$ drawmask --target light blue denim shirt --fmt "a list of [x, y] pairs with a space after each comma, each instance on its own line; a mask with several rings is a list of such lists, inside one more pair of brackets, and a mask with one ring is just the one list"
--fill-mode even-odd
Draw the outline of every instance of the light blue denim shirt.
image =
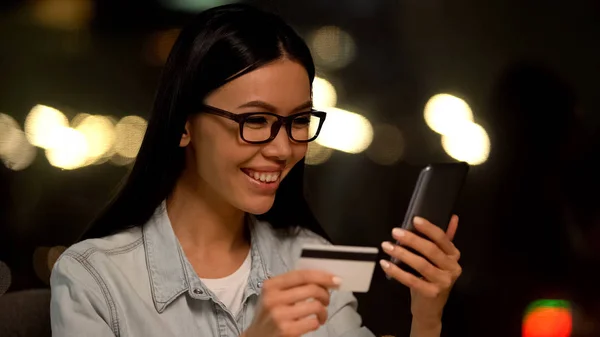
[[[251, 270], [240, 312], [235, 317], [200, 280], [185, 255], [174, 233], [163, 203], [146, 225], [103, 238], [86, 240], [76, 244], [63, 253], [53, 268], [51, 279], [51, 320], [53, 336], [77, 337], [88, 336], [117, 336], [124, 337], [239, 336], [251, 323], [258, 303], [262, 282], [270, 277], [292, 270], [303, 243], [327, 243], [322, 237], [303, 229], [294, 237], [279, 235], [269, 224], [252, 219], [251, 224]], [[311, 337], [373, 337], [373, 333], [361, 325], [361, 318], [356, 311], [357, 301], [351, 293], [333, 291], [328, 311], [328, 321], [316, 331], [307, 335]]]

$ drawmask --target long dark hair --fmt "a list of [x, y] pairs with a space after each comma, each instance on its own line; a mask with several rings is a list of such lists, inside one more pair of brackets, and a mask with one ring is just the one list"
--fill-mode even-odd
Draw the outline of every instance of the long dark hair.
[[[284, 57], [294, 60], [304, 66], [312, 84], [315, 74], [315, 67], [308, 47], [299, 35], [279, 17], [246, 5], [237, 4], [217, 7], [202, 12], [181, 32], [165, 65], [144, 139], [134, 165], [121, 190], [83, 235], [82, 239], [106, 236], [147, 222], [161, 203], [172, 191], [185, 165], [184, 150], [179, 145], [185, 123], [189, 116], [197, 112], [208, 94], [230, 81], [268, 63]], [[273, 207], [266, 213], [258, 216], [260, 220], [269, 221], [274, 228], [287, 229], [303, 227], [327, 238], [327, 236], [314, 217], [304, 197], [303, 190], [304, 161], [302, 160], [292, 170], [280, 186]]]

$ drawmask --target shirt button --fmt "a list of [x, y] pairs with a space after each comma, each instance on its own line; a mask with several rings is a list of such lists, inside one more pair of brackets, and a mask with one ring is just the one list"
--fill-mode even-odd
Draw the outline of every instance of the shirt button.
[[203, 294], [203, 291], [201, 289], [197, 288], [195, 288], [194, 290], [193, 288], [193, 293], [199, 295]]
[[262, 288], [262, 282], [258, 282], [257, 285], [258, 288]]

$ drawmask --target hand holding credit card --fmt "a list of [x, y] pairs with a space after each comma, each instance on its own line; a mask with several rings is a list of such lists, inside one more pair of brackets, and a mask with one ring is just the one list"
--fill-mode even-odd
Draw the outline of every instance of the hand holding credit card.
[[311, 244], [306, 244], [303, 247], [299, 258], [296, 263], [295, 269], [306, 269], [321, 270], [342, 278], [342, 283], [339, 290], [343, 291], [358, 292], [368, 292], [378, 255], [378, 248], [371, 247], [342, 246]]

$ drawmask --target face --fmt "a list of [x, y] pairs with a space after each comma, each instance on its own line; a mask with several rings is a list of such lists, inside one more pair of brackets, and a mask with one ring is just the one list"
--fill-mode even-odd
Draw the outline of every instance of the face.
[[[273, 204], [277, 188], [293, 166], [304, 157], [307, 149], [307, 143], [297, 143], [290, 140], [284, 126], [274, 140], [265, 144], [249, 144], [242, 140], [239, 133], [239, 124], [233, 120], [210, 114], [200, 113], [190, 118], [186, 125], [186, 132], [183, 136], [180, 145], [186, 147], [186, 175], [193, 175], [199, 191], [213, 202], [221, 202], [239, 210], [253, 214], [262, 214], [268, 211]], [[281, 59], [257, 69], [226, 84], [209, 95], [205, 100], [205, 104], [237, 114], [252, 112], [270, 112], [283, 116], [311, 110], [311, 90], [308, 75], [302, 65], [291, 60]]]

